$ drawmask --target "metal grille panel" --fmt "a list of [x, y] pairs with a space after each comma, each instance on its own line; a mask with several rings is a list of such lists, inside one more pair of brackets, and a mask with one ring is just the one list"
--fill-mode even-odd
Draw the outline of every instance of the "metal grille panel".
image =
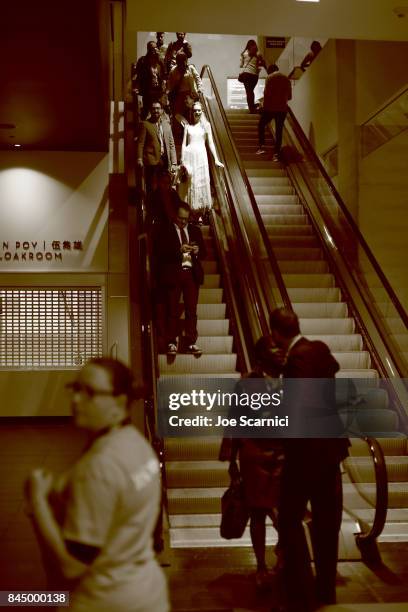
[[102, 355], [102, 291], [100, 287], [80, 288], [0, 288], [0, 368], [23, 368], [76, 367], [84, 363], [90, 358]]

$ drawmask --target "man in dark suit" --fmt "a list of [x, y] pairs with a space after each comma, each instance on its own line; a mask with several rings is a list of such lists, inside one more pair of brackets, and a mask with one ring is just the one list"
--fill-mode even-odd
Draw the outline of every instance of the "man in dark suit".
[[151, 103], [150, 111], [151, 115], [149, 120], [141, 122], [137, 143], [137, 164], [139, 168], [145, 168], [145, 176], [147, 196], [150, 198], [153, 191], [157, 188], [159, 175], [162, 171], [174, 171], [177, 164], [177, 158], [175, 145], [171, 127], [168, 121], [162, 120], [163, 109], [160, 101], [155, 101]]
[[185, 339], [187, 346], [187, 352], [197, 356], [201, 355], [203, 351], [196, 345], [197, 335], [197, 305], [200, 286], [203, 282], [204, 276], [201, 260], [206, 257], [206, 249], [200, 228], [195, 225], [189, 224], [190, 208], [187, 203], [181, 202], [174, 214], [172, 222], [155, 225], [152, 240], [155, 271], [158, 285], [162, 290], [164, 294], [167, 312], [167, 324], [166, 328], [167, 342], [167, 355], [173, 355], [177, 354], [177, 340], [180, 315], [179, 303], [182, 294], [185, 308]]
[[[286, 352], [286, 362], [283, 367], [284, 386], [282, 407], [288, 414], [293, 426], [296, 430], [294, 438], [285, 440], [285, 461], [282, 474], [278, 524], [280, 544], [284, 560], [283, 580], [286, 603], [283, 609], [292, 612], [308, 612], [315, 609], [316, 604], [335, 604], [336, 595], [335, 591], [338, 541], [342, 515], [342, 489], [340, 463], [347, 456], [349, 443], [347, 439], [334, 437], [341, 433], [340, 421], [336, 415], [335, 384], [334, 377], [340, 367], [325, 343], [318, 341], [310, 341], [301, 335], [297, 315], [292, 311], [279, 308], [272, 312], [270, 318], [271, 333], [276, 344]], [[314, 585], [307, 545], [302, 522], [310, 500], [312, 513], [312, 541], [316, 573], [316, 580]], [[318, 436], [324, 426], [331, 426], [322, 437], [301, 437], [306, 434]]]

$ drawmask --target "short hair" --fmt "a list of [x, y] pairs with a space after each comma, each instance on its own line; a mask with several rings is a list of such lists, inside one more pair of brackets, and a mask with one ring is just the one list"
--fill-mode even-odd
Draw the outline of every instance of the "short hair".
[[180, 51], [177, 52], [176, 57], [176, 62], [177, 64], [188, 60], [188, 58], [185, 52], [180, 50]]
[[156, 32], [156, 36], [162, 35], [166, 33], [164, 32]]
[[291, 310], [284, 308], [276, 308], [271, 312], [270, 317], [270, 326], [271, 330], [275, 330], [280, 333], [284, 337], [289, 339], [294, 337], [300, 333], [299, 321], [297, 316], [295, 312]]
[[255, 345], [254, 350], [254, 354], [257, 361], [261, 363], [268, 359], [270, 356], [270, 350], [277, 348], [277, 346], [273, 339], [271, 335], [266, 335], [259, 338]]
[[279, 71], [279, 67], [275, 64], [272, 64], [268, 66], [267, 71], [268, 74], [271, 74], [275, 72]]
[[109, 374], [112, 386], [112, 393], [114, 396], [125, 395], [127, 399], [128, 406], [132, 400], [137, 399], [143, 396], [143, 388], [135, 386], [134, 378], [130, 369], [121, 361], [108, 357], [97, 357], [90, 360], [86, 363], [98, 366], [106, 370]]
[[190, 214], [191, 212], [191, 208], [188, 203], [183, 201], [184, 200], [180, 200], [179, 204], [178, 202], [175, 208], [175, 212], [176, 212], [181, 208], [186, 211]]
[[151, 100], [150, 107], [151, 109], [154, 103], [155, 104], [159, 104], [162, 109], [163, 107], [163, 105], [160, 99], [158, 98], [154, 98]]
[[148, 40], [147, 46], [147, 50], [149, 50], [152, 46], [153, 44], [156, 48], [156, 42], [152, 40], [150, 40], [149, 42]]

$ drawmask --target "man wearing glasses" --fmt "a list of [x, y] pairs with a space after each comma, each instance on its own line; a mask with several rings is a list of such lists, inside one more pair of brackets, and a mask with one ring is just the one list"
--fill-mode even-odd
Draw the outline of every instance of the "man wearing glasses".
[[75, 425], [89, 433], [90, 443], [84, 453], [68, 472], [56, 479], [47, 471], [38, 469], [33, 471], [27, 483], [26, 493], [29, 509], [42, 547], [51, 557], [65, 579], [73, 581], [70, 603], [70, 611], [105, 611], [126, 612], [130, 610], [168, 612], [168, 603], [165, 579], [155, 558], [152, 546], [152, 536], [159, 510], [160, 500], [160, 480], [159, 463], [149, 444], [130, 422], [130, 403], [140, 395], [134, 388], [131, 372], [124, 364], [109, 358], [96, 358], [87, 363], [79, 373], [76, 381], [68, 385]]
[[198, 335], [197, 328], [197, 306], [200, 286], [203, 282], [204, 276], [201, 260], [205, 258], [206, 252], [204, 241], [199, 227], [189, 223], [191, 210], [188, 204], [181, 202], [174, 214], [171, 223], [159, 225], [154, 233], [152, 242], [153, 246], [154, 265], [156, 273], [158, 285], [162, 291], [166, 307], [167, 319], [165, 329], [168, 356], [176, 356], [179, 347], [177, 341], [179, 334], [180, 304], [180, 297], [183, 296], [185, 319], [184, 341], [186, 346], [186, 352], [198, 357], [203, 353], [196, 343]]

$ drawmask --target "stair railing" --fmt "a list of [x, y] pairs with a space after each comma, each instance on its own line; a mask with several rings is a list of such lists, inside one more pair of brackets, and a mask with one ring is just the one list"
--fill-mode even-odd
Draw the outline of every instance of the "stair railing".
[[[157, 413], [158, 407], [157, 394], [158, 360], [152, 310], [152, 290], [149, 235], [145, 226], [146, 207], [145, 202], [145, 181], [143, 168], [136, 171], [135, 139], [137, 134], [136, 127], [139, 123], [138, 102], [137, 92], [132, 91], [132, 99], [125, 107], [125, 164], [128, 188], [129, 274], [131, 365], [136, 381], [142, 372], [144, 412], [144, 430], [146, 435], [156, 452], [160, 463], [162, 479], [162, 508], [167, 508], [167, 488], [163, 441], [157, 434]], [[155, 549], [160, 549], [163, 542], [162, 511], [154, 533]]]
[[407, 111], [408, 105], [408, 87], [404, 87], [385, 104], [365, 121], [360, 127], [361, 143], [361, 153], [362, 157], [366, 156], [373, 151], [408, 129], [408, 115]]
[[[345, 511], [355, 519], [359, 526], [360, 532], [355, 534], [355, 541], [361, 553], [363, 561], [369, 566], [382, 565], [381, 556], [378, 549], [376, 540], [383, 530], [385, 525], [388, 507], [388, 478], [384, 454], [382, 448], [377, 439], [370, 437], [361, 437], [367, 445], [374, 468], [375, 480], [375, 494], [374, 515], [371, 526], [354, 512], [345, 508]], [[343, 463], [343, 467], [350, 477], [351, 482], [358, 484], [353, 478], [352, 470], [347, 468], [347, 460]], [[366, 497], [365, 501], [372, 505], [372, 500]]]
[[[208, 78], [211, 88], [211, 95], [201, 97], [212, 123], [218, 128], [214, 132], [215, 139], [219, 141], [219, 147], [226, 155], [228, 149], [225, 177], [231, 192], [235, 192], [234, 200], [239, 209], [238, 213], [244, 221], [246, 235], [260, 282], [260, 292], [266, 305], [268, 316], [270, 311], [278, 305], [283, 305], [289, 309], [293, 309], [265, 226], [254, 197], [253, 192], [234, 141], [226, 114], [210, 67], [206, 64], [201, 71], [201, 79]], [[267, 270], [261, 268], [259, 263], [265, 253]], [[238, 168], [238, 174], [233, 176], [228, 166]], [[250, 209], [249, 215], [245, 208], [243, 198], [247, 199]], [[259, 233], [261, 238], [261, 248], [256, 252], [256, 246], [259, 242]], [[267, 291], [273, 282], [274, 292]], [[256, 224], [252, 223], [255, 216]]]

